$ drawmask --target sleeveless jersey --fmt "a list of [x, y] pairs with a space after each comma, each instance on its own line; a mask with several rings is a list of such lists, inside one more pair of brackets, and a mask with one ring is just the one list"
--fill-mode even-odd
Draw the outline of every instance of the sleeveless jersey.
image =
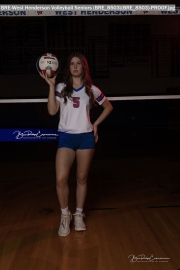
[[[93, 131], [93, 126], [90, 121], [90, 117], [89, 113], [90, 109], [89, 98], [85, 91], [85, 87], [83, 84], [80, 88], [76, 89], [73, 88], [72, 98], [67, 98], [67, 102], [65, 105], [64, 100], [65, 99], [61, 96], [61, 92], [65, 86], [65, 84], [64, 83], [60, 83], [56, 85], [55, 91], [55, 95], [56, 99], [60, 102], [60, 118], [58, 126], [58, 131], [70, 133], [75, 134], [80, 133], [84, 133]], [[95, 99], [98, 103], [100, 105], [104, 102], [106, 98], [103, 94], [96, 86], [92, 85], [91, 88]]]

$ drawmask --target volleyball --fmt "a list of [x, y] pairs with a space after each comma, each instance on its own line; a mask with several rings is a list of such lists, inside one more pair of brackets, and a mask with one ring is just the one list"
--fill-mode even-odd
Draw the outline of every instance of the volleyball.
[[49, 78], [53, 77], [58, 73], [60, 66], [59, 67], [59, 62], [57, 58], [54, 54], [50, 53], [44, 53], [44, 54], [40, 56], [37, 60], [36, 65], [36, 67], [39, 72], [43, 71], [44, 75], [46, 72]]

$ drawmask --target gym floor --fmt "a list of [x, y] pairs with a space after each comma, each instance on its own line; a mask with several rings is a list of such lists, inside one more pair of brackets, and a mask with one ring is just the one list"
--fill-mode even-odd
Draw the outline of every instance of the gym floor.
[[[176, 270], [180, 269], [179, 249], [180, 245], [180, 189], [175, 190], [180, 186], [180, 177], [178, 131], [174, 132], [173, 128], [155, 127], [110, 127], [104, 127], [100, 129], [100, 136], [90, 171], [88, 183], [88, 194], [84, 211], [86, 216], [85, 220], [87, 227], [86, 232], [76, 232], [72, 222], [70, 235], [66, 237], [59, 237], [57, 233], [60, 221], [60, 213], [55, 186], [55, 168], [54, 161], [56, 149], [56, 143], [1, 143], [0, 166], [1, 175], [0, 186], [0, 241], [0, 270], [52, 270], [56, 269], [63, 270], [127, 270], [131, 269], [144, 270], [149, 269]], [[70, 202], [69, 207], [72, 213], [75, 209], [75, 194], [76, 184], [75, 179], [76, 165], [74, 162], [69, 179], [70, 193]]]

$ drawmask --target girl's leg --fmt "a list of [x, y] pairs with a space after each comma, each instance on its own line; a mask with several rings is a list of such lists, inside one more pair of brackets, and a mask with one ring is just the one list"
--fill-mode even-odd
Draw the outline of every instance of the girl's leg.
[[76, 198], [77, 204], [76, 206], [79, 208], [83, 208], [87, 192], [87, 182], [88, 174], [91, 163], [94, 153], [94, 149], [86, 149], [80, 150], [80, 149], [76, 151], [77, 169], [77, 173], [76, 177], [77, 181]]
[[76, 199], [77, 200], [76, 211], [74, 215], [74, 219], [75, 229], [77, 231], [82, 231], [86, 230], [86, 227], [82, 217], [86, 216], [82, 213], [85, 200], [87, 192], [87, 179], [90, 166], [94, 152], [94, 149], [90, 149], [80, 150], [80, 149], [76, 151], [77, 167], [77, 177], [76, 175], [77, 180]]
[[72, 216], [70, 212], [68, 210], [68, 200], [69, 194], [68, 179], [70, 170], [72, 165], [75, 158], [75, 151], [69, 148], [66, 148], [62, 147], [64, 148], [60, 148], [57, 150], [56, 161], [56, 188], [60, 206], [62, 210], [60, 226], [59, 227], [58, 234], [61, 236], [67, 236], [70, 232], [70, 223]]
[[66, 148], [62, 147], [64, 148], [60, 148], [57, 150], [56, 159], [56, 186], [57, 194], [59, 202], [61, 208], [66, 208], [68, 205], [68, 198], [69, 194], [68, 179], [70, 170], [75, 158], [75, 151], [69, 148]]

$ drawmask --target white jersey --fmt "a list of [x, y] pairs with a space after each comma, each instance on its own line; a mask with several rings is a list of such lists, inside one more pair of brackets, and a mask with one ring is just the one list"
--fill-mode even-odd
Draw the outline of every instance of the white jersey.
[[[56, 99], [60, 102], [60, 119], [58, 127], [58, 131], [70, 133], [75, 134], [80, 133], [84, 133], [93, 131], [93, 126], [90, 121], [89, 110], [90, 110], [89, 97], [86, 93], [85, 91], [85, 87], [83, 84], [80, 88], [76, 89], [73, 88], [72, 98], [67, 98], [67, 102], [65, 105], [64, 100], [65, 99], [61, 96], [61, 92], [65, 86], [65, 84], [64, 83], [60, 83], [56, 85], [55, 94]], [[103, 94], [96, 86], [92, 85], [91, 88], [95, 99], [98, 103], [100, 105], [104, 102], [106, 98]]]

